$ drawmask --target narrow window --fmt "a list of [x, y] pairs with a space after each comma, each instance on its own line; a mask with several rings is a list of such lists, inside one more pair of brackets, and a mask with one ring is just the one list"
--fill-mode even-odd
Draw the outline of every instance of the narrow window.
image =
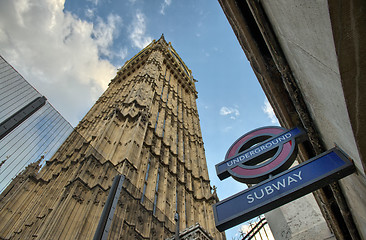
[[177, 121], [177, 126], [178, 130], [177, 128], [176, 141], [176, 149], [178, 155], [178, 151], [179, 137], [179, 132], [178, 123]]
[[184, 135], [182, 139], [183, 143], [183, 162], [185, 162], [185, 146]]
[[169, 92], [169, 87], [167, 93], [166, 103], [168, 104], [169, 94], [170, 90]]
[[176, 202], [175, 200], [176, 205], [175, 203], [176, 212], [178, 212], [178, 185], [177, 183], [176, 194]]
[[161, 97], [161, 101], [163, 99], [163, 95], [164, 87], [164, 82], [163, 84], [161, 94], [160, 99]]
[[166, 72], [164, 78], [162, 85], [162, 89], [160, 98], [163, 99], [162, 97], [163, 97], [164, 86], [165, 84], [165, 80]]
[[184, 122], [184, 112], [185, 108], [183, 98], [184, 100], [183, 93], [183, 86], [181, 89], [182, 106], [182, 113], [181, 111], [182, 117], [182, 122]]
[[156, 209], [157, 199], [157, 192], [155, 195], [153, 206], [153, 215], [157, 214], [156, 213]]
[[144, 184], [143, 191], [141, 199], [141, 204], [142, 202], [143, 204], [145, 195], [147, 183], [145, 182]]
[[163, 126], [163, 130], [162, 137], [164, 137], [165, 131], [166, 118], [165, 120], [164, 118]]
[[155, 192], [158, 192], [159, 185], [160, 171], [160, 167], [159, 167], [157, 175], [157, 179], [156, 184]]
[[149, 157], [149, 159], [146, 172], [145, 181], [146, 183], [148, 179], [149, 167], [150, 169], [150, 163], [151, 159]]
[[176, 108], [177, 112], [177, 117], [179, 121], [179, 96], [180, 98], [179, 93], [179, 85], [178, 83], [177, 90], [177, 110]]
[[149, 158], [146, 172], [144, 182], [143, 190], [141, 198], [141, 203], [145, 202], [144, 201], [145, 194], [146, 192], [147, 182], [149, 174], [149, 170], [151, 161], [151, 158]]
[[176, 168], [177, 174], [179, 177], [180, 170], [180, 166], [178, 162], [177, 163], [177, 167]]
[[157, 115], [155, 127], [155, 131], [154, 129], [155, 133], [157, 128], [159, 116], [160, 111], [160, 107], [157, 114]]
[[155, 191], [154, 202], [153, 209], [153, 213], [155, 216], [157, 206], [158, 194], [159, 185], [160, 171], [160, 166], [158, 170], [157, 177]]
[[179, 95], [177, 98], [177, 110], [176, 108], [177, 112], [177, 117], [179, 121]]
[[169, 94], [170, 90], [169, 92], [170, 88], [171, 74], [169, 75], [168, 88], [167, 94], [166, 103], [168, 103]]
[[188, 226], [187, 210], [187, 199], [185, 195], [185, 214], [186, 226]]

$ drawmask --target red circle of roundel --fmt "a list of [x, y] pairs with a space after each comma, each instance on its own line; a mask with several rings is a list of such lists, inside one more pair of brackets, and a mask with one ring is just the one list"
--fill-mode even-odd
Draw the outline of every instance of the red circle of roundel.
[[[289, 168], [295, 160], [297, 152], [297, 148], [294, 139], [289, 141], [278, 146], [276, 151], [273, 156], [261, 163], [256, 165], [250, 164], [241, 163], [228, 170], [228, 171], [233, 178], [241, 182], [248, 183], [257, 183], [267, 179], [270, 175], [274, 175], [279, 173]], [[234, 142], [234, 143], [229, 149], [225, 157], [225, 160], [228, 160], [241, 152], [242, 150], [241, 148], [250, 142], [251, 143], [258, 144], [263, 141], [262, 138], [270, 138], [279, 135], [287, 130], [285, 128], [274, 126], [265, 127], [254, 130], [244, 135]], [[262, 153], [265, 154], [266, 150]]]

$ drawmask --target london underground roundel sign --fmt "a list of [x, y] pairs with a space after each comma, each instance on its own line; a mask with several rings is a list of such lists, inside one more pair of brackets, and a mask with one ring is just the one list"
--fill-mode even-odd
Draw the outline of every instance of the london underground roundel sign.
[[230, 176], [241, 182], [248, 183], [258, 183], [289, 168], [295, 160], [297, 153], [297, 147], [296, 142], [303, 141], [305, 133], [302, 129], [296, 127], [290, 130], [281, 127], [273, 126], [256, 129], [240, 137], [228, 150], [224, 161], [216, 165], [217, 176], [222, 180]]

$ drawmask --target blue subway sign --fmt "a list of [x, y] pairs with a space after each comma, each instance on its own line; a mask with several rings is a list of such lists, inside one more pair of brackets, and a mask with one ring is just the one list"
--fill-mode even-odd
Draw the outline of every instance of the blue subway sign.
[[[245, 176], [248, 172], [243, 171], [243, 176], [238, 176], [229, 171], [234, 167], [240, 166], [250, 170], [253, 169], [257, 171], [263, 166], [267, 166], [266, 171], [259, 174], [254, 178], [261, 179], [266, 179], [254, 186], [236, 194], [215, 204], [213, 207], [216, 226], [219, 231], [223, 231], [234, 226], [303, 196], [329, 184], [346, 176], [353, 173], [355, 169], [353, 164], [343, 151], [338, 148], [334, 148], [296, 166], [288, 170], [281, 168], [282, 172], [273, 174], [273, 168], [270, 167], [270, 163], [280, 156], [282, 150], [281, 145], [286, 144], [292, 141], [291, 148], [295, 147], [295, 139], [304, 139], [299, 137], [304, 134], [303, 130], [296, 128], [289, 130], [277, 127], [260, 128], [265, 130], [265, 134], [258, 134], [258, 129], [251, 132], [251, 136], [249, 139], [247, 134], [238, 139], [229, 150], [224, 161], [216, 165], [217, 170], [224, 169], [226, 170], [218, 171], [218, 175], [226, 171], [236, 179], [240, 181], [244, 179], [246, 181], [253, 182], [253, 175]], [[260, 159], [253, 162], [250, 153], [252, 150], [255, 154], [256, 149], [266, 146], [273, 152], [269, 155], [262, 151], [264, 162]], [[235, 160], [248, 153], [247, 159], [240, 162], [230, 162]], [[277, 144], [277, 150], [272, 150], [268, 143], [272, 141], [272, 145]], [[291, 151], [286, 151], [286, 155], [293, 157]], [[280, 144], [280, 140], [284, 135], [285, 139]], [[269, 134], [269, 132], [276, 132], [277, 134]], [[294, 162], [286, 157], [287, 161]], [[247, 139], [241, 142], [240, 139]], [[233, 152], [233, 147], [236, 148]]]

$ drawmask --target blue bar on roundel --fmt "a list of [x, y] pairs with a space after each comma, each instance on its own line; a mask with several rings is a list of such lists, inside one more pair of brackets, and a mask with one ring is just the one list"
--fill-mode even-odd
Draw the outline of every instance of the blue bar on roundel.
[[334, 148], [330, 150], [269, 179], [248, 189], [247, 189], [217, 203], [213, 206], [216, 226], [219, 231], [223, 231], [234, 226], [298, 198], [329, 184], [350, 174], [355, 171], [354, 165], [339, 148]]

